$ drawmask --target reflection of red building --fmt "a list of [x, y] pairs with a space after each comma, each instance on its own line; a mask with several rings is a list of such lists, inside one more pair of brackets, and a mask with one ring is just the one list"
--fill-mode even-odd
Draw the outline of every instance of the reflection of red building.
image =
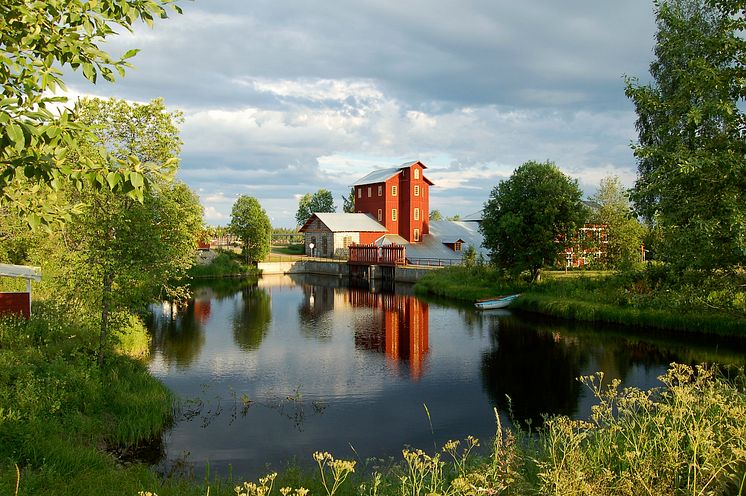
[[203, 323], [208, 319], [211, 313], [211, 299], [207, 299], [203, 300], [199, 299], [194, 299], [194, 313], [195, 317], [198, 322]]
[[355, 327], [355, 348], [386, 353], [387, 357], [396, 362], [409, 361], [411, 378], [417, 379], [422, 376], [424, 360], [429, 348], [429, 308], [427, 304], [409, 296], [390, 294], [378, 294], [351, 290], [348, 294], [350, 305], [354, 307], [368, 307], [382, 310], [373, 321]]

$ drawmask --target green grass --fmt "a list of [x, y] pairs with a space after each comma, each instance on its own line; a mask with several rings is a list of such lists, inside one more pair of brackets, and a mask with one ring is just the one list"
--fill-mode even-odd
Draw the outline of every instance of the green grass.
[[[41, 303], [35, 303], [35, 314], [29, 322], [8, 319], [0, 321], [0, 494], [14, 494], [16, 481], [15, 466], [19, 466], [22, 472], [20, 494], [124, 494], [134, 488], [132, 481], [118, 475], [121, 470], [107, 449], [130, 444], [159, 434], [171, 419], [173, 398], [169, 391], [151, 376], [141, 361], [113, 352], [119, 341], [112, 341], [110, 355], [102, 369], [96, 365], [95, 354], [97, 329], [84, 321], [73, 321], [57, 310]], [[157, 483], [157, 477], [140, 467], [131, 469], [149, 477], [148, 484]]]
[[503, 277], [498, 271], [486, 266], [471, 267], [453, 267], [431, 272], [419, 281], [414, 290], [421, 294], [431, 294], [470, 302], [481, 298], [510, 293], [522, 293], [522, 297], [514, 302], [513, 308], [574, 320], [622, 324], [629, 327], [645, 327], [730, 336], [746, 336], [746, 287], [743, 275], [700, 277], [696, 274], [668, 275], [659, 268], [624, 273], [602, 272], [546, 272], [543, 282], [531, 284], [524, 280]]
[[302, 243], [298, 244], [292, 244], [285, 246], [273, 246], [270, 252], [283, 255], [305, 255], [305, 245]]
[[250, 275], [257, 275], [256, 268], [246, 265], [239, 254], [227, 251], [220, 251], [215, 258], [210, 264], [200, 265], [198, 264], [191, 267], [188, 271], [188, 276], [196, 279], [205, 278], [215, 278]]
[[158, 435], [171, 419], [173, 397], [148, 371], [142, 362], [113, 352], [103, 368], [95, 365], [96, 319], [75, 320], [49, 305], [38, 304], [32, 321], [0, 320], [0, 495], [135, 495], [144, 490], [163, 496], [242, 495], [384, 495], [433, 494], [454, 495], [679, 494], [688, 495], [711, 494], [744, 495], [746, 466], [746, 377], [743, 370], [724, 373], [706, 368], [673, 367], [664, 378], [665, 388], [647, 391], [618, 390], [618, 382], [607, 386], [598, 375], [583, 380], [598, 401], [591, 421], [574, 421], [564, 417], [548, 419], [538, 434], [501, 426], [499, 416], [495, 440], [481, 440], [487, 451], [475, 456], [476, 439], [448, 443], [436, 453], [405, 449], [399, 461], [335, 460], [332, 455], [316, 453], [317, 470], [303, 470], [292, 466], [275, 477], [245, 484], [243, 480], [215, 479], [206, 474], [164, 480], [141, 464], [122, 463], [109, 449], [130, 445]]

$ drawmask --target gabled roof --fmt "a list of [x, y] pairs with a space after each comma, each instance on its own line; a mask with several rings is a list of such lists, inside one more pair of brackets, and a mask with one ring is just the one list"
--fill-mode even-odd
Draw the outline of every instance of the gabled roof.
[[[389, 179], [414, 165], [419, 163], [423, 169], [427, 168], [421, 161], [412, 161], [403, 164], [398, 167], [378, 170], [371, 172], [353, 184], [352, 186], [358, 186], [379, 183], [387, 181]], [[423, 176], [423, 180], [432, 186], [433, 182]]]
[[429, 228], [429, 234], [424, 236], [421, 243], [408, 244], [406, 249], [407, 259], [414, 260], [430, 259], [437, 260], [449, 260], [456, 261], [462, 259], [463, 251], [455, 252], [444, 243], [452, 243], [454, 239], [461, 239], [465, 248], [467, 244], [473, 247], [486, 258], [490, 254], [482, 245], [483, 237], [475, 222], [451, 221], [443, 221], [430, 221]]
[[481, 222], [482, 220], [483, 214], [483, 210], [479, 210], [460, 219], [463, 222]]
[[5, 264], [0, 264], [0, 276], [22, 278], [37, 281], [41, 281], [41, 270], [39, 267]]
[[353, 184], [353, 186], [357, 186], [377, 183], [384, 182], [395, 175], [401, 173], [401, 169], [397, 168], [388, 168], [390, 169], [385, 169], [374, 171], [368, 174]]
[[454, 244], [460, 242], [464, 244], [465, 240], [459, 237], [443, 237], [439, 240], [444, 244]]
[[323, 224], [333, 232], [387, 232], [388, 230], [371, 216], [363, 213], [314, 213], [298, 231], [305, 232], [310, 226], [315, 219], [319, 219]]

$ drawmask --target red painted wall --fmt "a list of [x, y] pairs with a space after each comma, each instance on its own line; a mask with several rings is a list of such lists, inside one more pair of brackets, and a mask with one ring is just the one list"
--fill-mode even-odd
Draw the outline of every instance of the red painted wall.
[[379, 232], [360, 232], [360, 244], [369, 244], [373, 243], [386, 233]]
[[4, 315], [13, 314], [20, 315], [27, 319], [30, 318], [30, 300], [29, 293], [23, 292], [19, 293], [0, 293], [0, 315]]
[[[429, 233], [429, 184], [424, 178], [424, 168], [420, 163], [415, 163], [410, 167], [393, 176], [384, 182], [355, 187], [355, 211], [369, 214], [378, 220], [378, 210], [382, 209], [382, 218], [379, 222], [387, 228], [390, 234], [398, 234], [410, 242], [415, 242], [414, 230], [419, 229], [420, 234], [419, 241], [423, 240], [422, 236]], [[414, 208], [419, 208], [419, 220], [414, 219]], [[420, 190], [419, 195], [415, 195], [415, 186], [419, 186]], [[395, 208], [398, 216], [393, 220], [392, 212]], [[395, 185], [397, 190], [396, 196], [392, 195], [392, 189]], [[416, 179], [414, 169], [419, 171]], [[377, 193], [381, 185], [381, 196]]]

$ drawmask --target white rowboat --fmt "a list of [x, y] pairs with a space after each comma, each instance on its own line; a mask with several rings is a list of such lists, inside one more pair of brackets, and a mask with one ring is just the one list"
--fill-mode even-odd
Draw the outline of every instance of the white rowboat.
[[475, 307], [480, 310], [495, 309], [499, 309], [504, 308], [508, 306], [516, 299], [521, 295], [519, 294], [510, 295], [497, 297], [479, 300], [475, 303]]

